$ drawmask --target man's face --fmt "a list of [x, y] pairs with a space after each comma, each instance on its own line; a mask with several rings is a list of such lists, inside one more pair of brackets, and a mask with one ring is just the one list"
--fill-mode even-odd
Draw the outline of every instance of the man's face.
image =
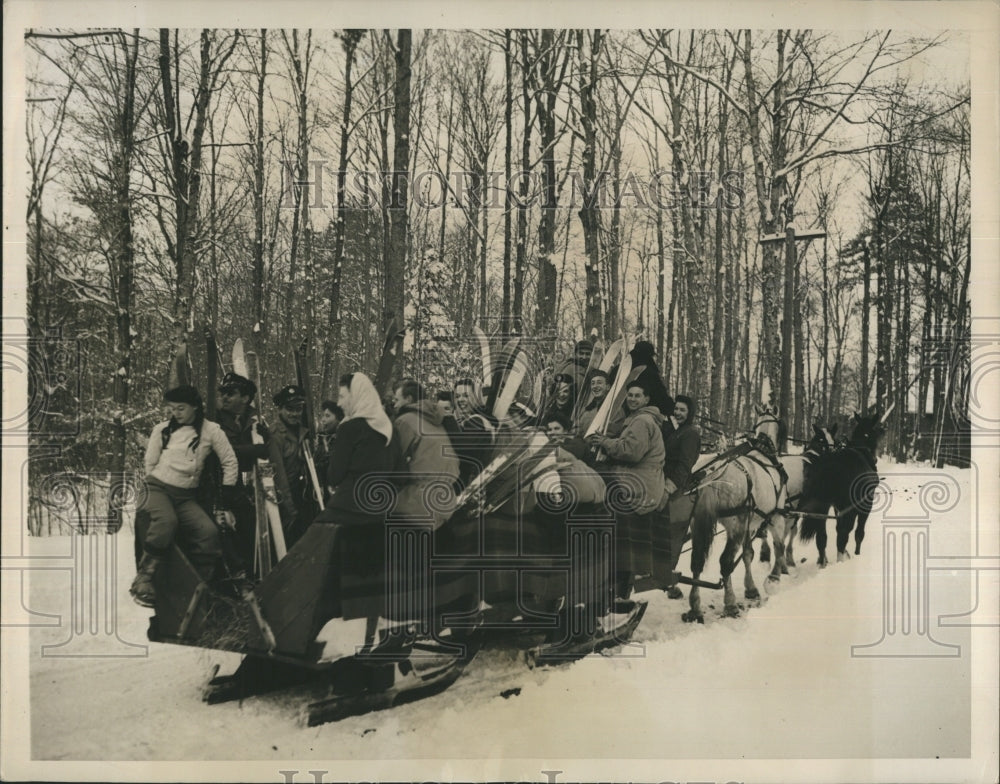
[[683, 424], [689, 418], [689, 410], [687, 404], [683, 402], [676, 402], [673, 415], [678, 424]]
[[563, 381], [557, 384], [555, 395], [556, 402], [561, 405], [565, 404], [569, 401], [571, 394], [571, 388], [569, 383]]
[[243, 394], [236, 386], [219, 390], [219, 401], [221, 409], [237, 416], [242, 415], [246, 410], [250, 401], [250, 396]]
[[436, 402], [437, 407], [442, 416], [452, 416], [454, 413], [454, 408], [451, 401], [438, 399]]
[[335, 413], [327, 409], [323, 409], [319, 418], [319, 422], [320, 430], [324, 433], [331, 434], [335, 432], [339, 424], [339, 421]]
[[593, 377], [590, 385], [592, 394], [599, 399], [608, 393], [608, 382], [606, 378], [602, 376]]
[[305, 403], [301, 401], [292, 400], [278, 409], [279, 418], [287, 427], [296, 428], [300, 426], [302, 421], [302, 416]]
[[588, 364], [592, 355], [593, 348], [589, 347], [580, 347], [575, 349], [575, 361], [579, 364]]
[[632, 387], [627, 390], [626, 399], [626, 406], [629, 412], [632, 413], [648, 405], [649, 403], [649, 396], [639, 387]]
[[413, 401], [408, 397], [403, 394], [403, 389], [400, 385], [394, 392], [393, 403], [396, 410], [400, 410], [404, 405], [411, 404]]
[[468, 385], [460, 385], [455, 388], [454, 393], [454, 397], [456, 409], [460, 414], [465, 415], [472, 413], [474, 402], [474, 391], [472, 387]]

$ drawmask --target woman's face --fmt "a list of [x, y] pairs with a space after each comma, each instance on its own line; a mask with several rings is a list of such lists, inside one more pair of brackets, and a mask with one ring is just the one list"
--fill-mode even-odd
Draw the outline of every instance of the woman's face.
[[673, 413], [675, 420], [680, 424], [682, 424], [689, 419], [689, 410], [687, 404], [683, 402], [676, 402]]
[[353, 412], [353, 402], [350, 390], [348, 387], [341, 385], [339, 388], [337, 402], [344, 411], [346, 417], [351, 416]]
[[184, 403], [170, 403], [170, 409], [171, 415], [176, 419], [179, 424], [184, 425], [189, 425], [193, 423], [196, 415], [196, 408], [190, 404]]

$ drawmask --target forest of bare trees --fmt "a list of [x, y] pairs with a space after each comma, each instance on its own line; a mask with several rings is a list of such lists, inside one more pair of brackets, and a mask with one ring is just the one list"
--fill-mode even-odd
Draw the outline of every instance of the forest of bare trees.
[[[339, 372], [376, 367], [388, 323], [403, 317], [408, 337], [399, 373], [415, 373], [418, 356], [480, 326], [492, 335], [530, 335], [556, 357], [579, 338], [643, 334], [655, 344], [669, 390], [694, 394], [708, 416], [739, 433], [754, 402], [773, 398], [797, 439], [817, 420], [833, 422], [866, 408], [889, 412], [884, 449], [899, 459], [961, 460], [954, 447], [967, 401], [970, 254], [969, 73], [927, 68], [942, 51], [961, 57], [968, 43], [960, 35], [921, 39], [892, 31], [840, 34], [809, 30], [223, 30], [129, 29], [100, 31], [27, 31], [27, 255], [30, 327], [40, 346], [57, 332], [81, 346], [79, 385], [52, 395], [47, 409], [78, 411], [81, 431], [55, 459], [59, 470], [134, 471], [148, 428], [158, 416], [168, 359], [185, 340], [199, 365], [205, 327], [213, 328], [223, 348], [248, 339], [262, 359], [265, 392], [293, 379], [292, 349], [305, 341], [312, 358], [317, 395], [332, 396]], [[34, 435], [36, 445], [47, 444], [46, 419]]]

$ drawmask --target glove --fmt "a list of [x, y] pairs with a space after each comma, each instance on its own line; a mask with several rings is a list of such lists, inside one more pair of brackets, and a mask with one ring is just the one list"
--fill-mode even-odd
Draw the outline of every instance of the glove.
[[215, 516], [216, 522], [220, 529], [227, 531], [235, 531], [236, 527], [236, 522], [234, 514], [231, 511], [222, 509], [217, 509]]
[[257, 432], [265, 442], [269, 440], [269, 429], [263, 421], [258, 420], [256, 424], [256, 430]]

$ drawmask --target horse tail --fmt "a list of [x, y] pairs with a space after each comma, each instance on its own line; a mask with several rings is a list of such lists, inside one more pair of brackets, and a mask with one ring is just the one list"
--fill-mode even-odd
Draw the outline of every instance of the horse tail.
[[812, 517], [802, 517], [799, 532], [800, 537], [804, 542], [812, 541], [816, 536], [826, 521], [823, 519]]
[[700, 574], [704, 569], [705, 564], [710, 553], [714, 537], [717, 518], [716, 511], [723, 505], [718, 491], [711, 483], [700, 487], [692, 515], [691, 526], [692, 551], [691, 558], [691, 570], [694, 575]]

